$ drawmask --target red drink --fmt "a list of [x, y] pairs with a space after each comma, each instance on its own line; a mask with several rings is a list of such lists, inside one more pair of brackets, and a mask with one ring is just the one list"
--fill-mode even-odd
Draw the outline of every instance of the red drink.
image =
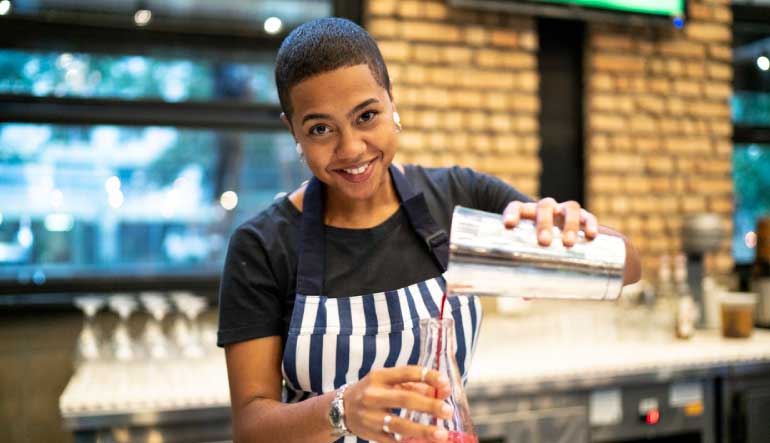
[[[449, 435], [446, 441], [450, 443], [478, 443], [478, 439], [476, 435], [477, 434], [473, 434], [455, 431], [448, 431]], [[401, 441], [408, 443], [436, 443], [436, 440], [431, 440], [420, 438], [407, 438]]]

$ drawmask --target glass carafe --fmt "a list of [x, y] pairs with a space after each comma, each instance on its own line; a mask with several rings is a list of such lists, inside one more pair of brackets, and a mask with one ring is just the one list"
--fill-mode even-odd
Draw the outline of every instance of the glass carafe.
[[[452, 393], [443, 401], [453, 408], [453, 416], [449, 419], [440, 419], [428, 413], [417, 411], [407, 411], [407, 417], [417, 423], [441, 427], [447, 430], [449, 434], [447, 441], [451, 443], [479, 443], [472, 424], [469, 407], [464, 390], [462, 377], [455, 357], [456, 347], [454, 324], [454, 320], [450, 318], [439, 319], [435, 318], [420, 320], [420, 342], [421, 346], [419, 362], [420, 366], [437, 370], [449, 379]], [[412, 443], [428, 443], [433, 441], [420, 438], [405, 438], [401, 441]]]

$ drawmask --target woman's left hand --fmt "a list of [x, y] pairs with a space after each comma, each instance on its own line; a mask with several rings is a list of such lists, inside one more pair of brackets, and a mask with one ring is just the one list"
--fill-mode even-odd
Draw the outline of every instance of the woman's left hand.
[[598, 222], [595, 216], [581, 207], [578, 202], [570, 201], [559, 203], [552, 198], [544, 198], [536, 202], [527, 203], [516, 201], [509, 203], [503, 213], [505, 228], [512, 229], [523, 219], [533, 220], [536, 224], [538, 243], [544, 246], [549, 246], [553, 238], [552, 228], [557, 225], [562, 231], [562, 243], [567, 247], [573, 246], [577, 240], [579, 231], [583, 229], [586, 239], [591, 240], [597, 236], [599, 228]]

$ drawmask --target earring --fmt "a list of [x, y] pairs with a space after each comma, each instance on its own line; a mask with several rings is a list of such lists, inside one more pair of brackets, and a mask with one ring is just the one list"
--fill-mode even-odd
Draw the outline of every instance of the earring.
[[402, 127], [399, 114], [396, 110], [393, 113], [393, 120], [395, 124], [396, 128], [396, 132], [400, 132], [402, 131]]
[[296, 143], [295, 149], [300, 159], [300, 160], [304, 160], [304, 154], [302, 150], [301, 145], [298, 143]]

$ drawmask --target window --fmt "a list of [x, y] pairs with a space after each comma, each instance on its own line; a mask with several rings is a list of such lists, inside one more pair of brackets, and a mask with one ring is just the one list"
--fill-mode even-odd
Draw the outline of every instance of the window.
[[770, 7], [751, 6], [736, 3], [733, 8], [735, 18], [734, 29], [734, 66], [735, 70], [734, 93], [732, 100], [732, 118], [734, 125], [733, 175], [735, 198], [733, 253], [736, 264], [740, 266], [754, 262], [756, 240], [755, 231], [758, 218], [770, 215], [770, 123], [770, 37]]
[[[189, 286], [216, 288], [229, 236], [238, 225], [272, 203], [277, 194], [295, 189], [310, 174], [297, 157], [291, 136], [282, 125], [273, 76], [275, 51], [288, 30], [309, 19], [333, 14], [358, 19], [354, 3], [323, 0], [211, 2], [203, 0], [181, 0], [176, 2], [112, 0], [107, 1], [15, 0], [10, 14], [0, 17], [0, 163], [0, 293], [135, 289]], [[133, 19], [138, 7], [152, 11], [151, 21], [140, 24]], [[265, 27], [266, 19], [279, 17], [281, 26]]]

